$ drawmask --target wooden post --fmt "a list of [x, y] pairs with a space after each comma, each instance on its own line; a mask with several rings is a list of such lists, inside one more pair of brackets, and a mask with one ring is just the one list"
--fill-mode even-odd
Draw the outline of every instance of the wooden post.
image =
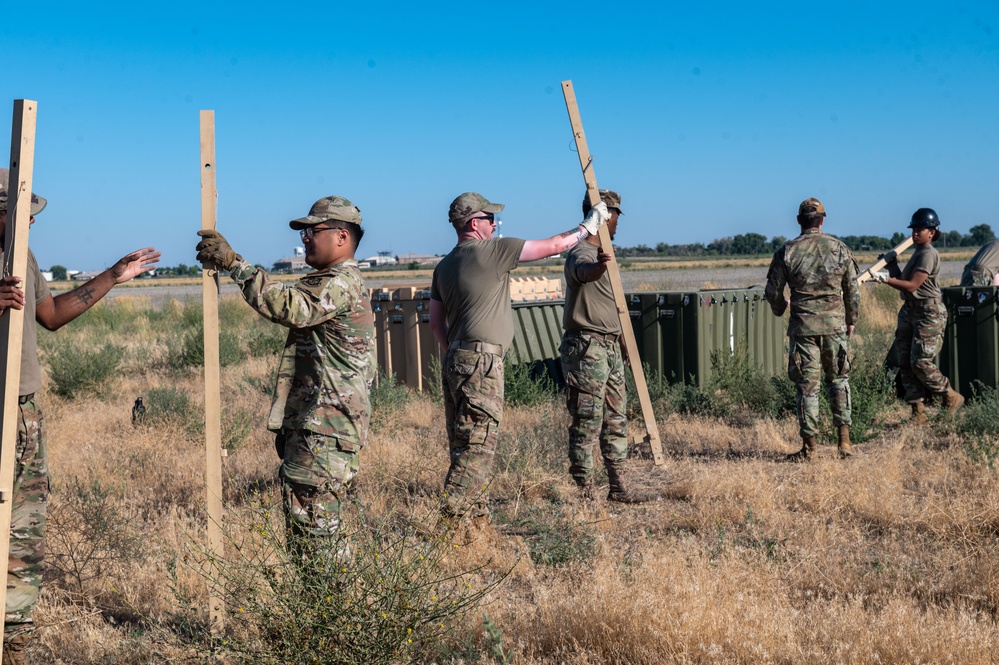
[[[608, 229], [604, 225], [599, 232], [600, 248], [612, 257], [608, 264], [608, 271], [630, 364], [632, 369], [646, 430], [644, 441], [650, 444], [655, 465], [662, 465], [664, 461], [658, 427], [655, 419], [644, 373], [627, 307], [618, 265], [613, 249]], [[586, 186], [590, 204], [594, 206], [601, 201], [593, 168], [592, 158], [589, 153], [573, 88], [571, 81], [563, 81], [562, 85], [565, 101]]]
[[[0, 316], [0, 339], [3, 345], [3, 404], [0, 446], [0, 577], [4, 582], [0, 591], [0, 608], [6, 607], [7, 581], [16, 448], [19, 416], [18, 409], [23, 331], [25, 323], [23, 310], [8, 308]], [[4, 242], [3, 276], [20, 276], [22, 289], [27, 275], [28, 240], [31, 212], [31, 198], [37, 107], [37, 102], [29, 100], [15, 100], [12, 126], [7, 207], [7, 218]], [[3, 645], [0, 639], [0, 657], [2, 657]]]
[[[858, 276], [858, 283], [861, 284], [873, 278], [875, 273], [884, 269], [888, 263], [885, 259], [881, 259], [868, 269], [862, 272]], [[906, 251], [914, 242], [911, 236], [889, 251], [895, 253], [897, 257]]]
[[[225, 455], [221, 442], [219, 336], [218, 306], [220, 285], [218, 271], [202, 268], [205, 385], [206, 493], [208, 516], [207, 531], [212, 570], [216, 573], [210, 576], [209, 609], [212, 633], [220, 633], [224, 628], [224, 601], [217, 591], [216, 583], [222, 579], [218, 565], [224, 557], [224, 548], [222, 528], [222, 459]], [[203, 109], [200, 113], [201, 190], [202, 230], [215, 230], [217, 222], [217, 194], [215, 168], [215, 134], [214, 111]]]

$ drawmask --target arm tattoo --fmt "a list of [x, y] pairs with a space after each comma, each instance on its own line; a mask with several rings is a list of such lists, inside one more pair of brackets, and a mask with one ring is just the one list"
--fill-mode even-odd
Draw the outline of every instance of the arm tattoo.
[[575, 241], [571, 247], [587, 238], [589, 234], [585, 228], [579, 226], [559, 234], [559, 237], [566, 238], [575, 237]]
[[74, 294], [77, 300], [82, 304], [88, 306], [92, 303], [93, 299], [94, 289], [85, 285], [75, 290]]

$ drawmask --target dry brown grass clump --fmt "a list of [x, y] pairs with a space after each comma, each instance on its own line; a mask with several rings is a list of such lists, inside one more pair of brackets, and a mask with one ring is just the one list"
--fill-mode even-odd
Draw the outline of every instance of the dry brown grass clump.
[[[478, 568], [476, 585], [506, 578], [452, 636], [419, 652], [422, 660], [443, 663], [513, 662], [528, 665], [567, 663], [987, 663], [999, 660], [999, 488], [995, 469], [967, 457], [961, 432], [943, 421], [924, 431], [905, 427], [900, 406], [883, 415], [874, 437], [848, 462], [837, 460], [832, 445], [820, 446], [820, 459], [804, 466], [778, 463], [799, 444], [794, 417], [683, 415], [673, 412], [659, 420], [668, 462], [659, 469], [639, 457], [629, 463], [632, 483], [662, 492], [661, 501], [635, 506], [579, 501], [567, 473], [565, 409], [558, 399], [506, 410], [490, 500], [500, 539], [480, 538], [448, 555], [452, 572]], [[207, 603], [202, 577], [183, 561], [204, 537], [204, 453], [200, 430], [203, 388], [198, 367], [178, 366], [184, 335], [198, 323], [190, 307], [177, 303], [157, 312], [139, 302], [80, 322], [70, 334], [75, 348], [95, 347], [109, 340], [126, 348], [120, 371], [99, 390], [65, 399], [47, 389], [40, 398], [46, 413], [53, 480], [47, 581], [37, 615], [40, 628], [30, 653], [32, 663], [200, 662], [178, 617], [185, 612], [170, 587], [183, 586], [202, 617]], [[379, 394], [372, 437], [363, 454], [355, 494], [374, 519], [391, 521], [397, 515], [433, 515], [448, 463], [441, 404], [397, 389]], [[236, 525], [257, 500], [276, 501], [273, 439], [264, 430], [275, 354], [266, 352], [268, 328], [236, 301], [227, 303], [222, 327], [237, 331], [242, 356], [223, 370], [223, 421], [230, 453], [225, 463], [225, 501]], [[894, 322], [894, 302], [876, 295], [865, 315], [863, 340], [883, 339]], [[136, 396], [146, 396], [149, 409], [142, 423], [132, 425], [131, 408]], [[59, 353], [59, 335], [43, 340], [47, 354]]]

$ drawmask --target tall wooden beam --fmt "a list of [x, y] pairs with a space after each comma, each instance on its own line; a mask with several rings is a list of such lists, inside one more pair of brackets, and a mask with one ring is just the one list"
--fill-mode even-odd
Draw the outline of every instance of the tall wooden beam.
[[[12, 501], [19, 414], [18, 408], [24, 316], [23, 310], [8, 308], [0, 316], [0, 341], [3, 345], [3, 405], [0, 440], [0, 577], [4, 582], [0, 587], [0, 609], [6, 606], [8, 562], [9, 555]], [[4, 242], [3, 276], [21, 276], [23, 289], [27, 276], [28, 239], [31, 213], [31, 197], [34, 156], [37, 102], [29, 100], [15, 100], [12, 125], [6, 226]], [[0, 640], [0, 658], [4, 646]]]
[[[224, 558], [222, 490], [222, 459], [225, 455], [221, 441], [219, 331], [218, 305], [220, 288], [218, 271], [202, 268], [205, 385], [206, 501], [208, 516], [207, 530], [210, 558], [214, 574], [210, 575], [209, 610], [212, 631], [219, 634], [224, 628], [224, 601], [218, 592], [217, 583], [222, 578], [218, 565]], [[215, 230], [217, 223], [217, 194], [215, 160], [215, 134], [214, 111], [203, 109], [200, 113], [201, 192], [202, 230]]]
[[[634, 377], [646, 431], [644, 441], [650, 445], [655, 464], [662, 465], [664, 461], [660, 437], [652, 406], [644, 373], [627, 307], [619, 270], [608, 229], [604, 225], [599, 232], [600, 248], [611, 257], [608, 266], [608, 271], [631, 369]], [[590, 204], [595, 207], [601, 200], [593, 167], [593, 161], [588, 149], [572, 83], [568, 80], [562, 82], [562, 88]]]

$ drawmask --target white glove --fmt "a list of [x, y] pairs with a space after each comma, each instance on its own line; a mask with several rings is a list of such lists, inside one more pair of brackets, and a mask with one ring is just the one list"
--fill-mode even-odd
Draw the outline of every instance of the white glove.
[[599, 228], [603, 226], [610, 218], [610, 213], [605, 202], [601, 200], [597, 205], [592, 208], [584, 220], [580, 225], [592, 236], [597, 235]]
[[873, 277], [873, 281], [880, 283], [887, 283], [890, 274], [886, 271], [879, 271], [872, 273]]

